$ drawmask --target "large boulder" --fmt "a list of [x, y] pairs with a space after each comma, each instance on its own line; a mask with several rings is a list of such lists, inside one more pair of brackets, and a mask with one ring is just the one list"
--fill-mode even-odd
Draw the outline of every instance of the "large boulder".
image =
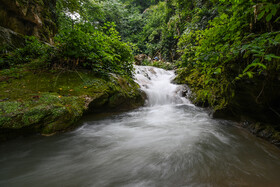
[[279, 87], [280, 83], [280, 73], [271, 71], [269, 75], [262, 75], [256, 76], [252, 79], [244, 81], [240, 81], [236, 84], [234, 97], [230, 101], [226, 108], [221, 110], [217, 110], [214, 114], [214, 117], [218, 117], [233, 116], [235, 119], [243, 121], [245, 120], [249, 120], [272, 124], [279, 125], [280, 113], [280, 101], [279, 99], [280, 95], [280, 91]]
[[263, 74], [255, 77], [251, 79], [245, 81], [241, 81], [236, 84], [235, 93], [234, 97], [230, 101], [226, 108], [218, 110], [213, 113], [213, 117], [218, 118], [229, 119], [239, 121], [239, 125], [249, 130], [253, 134], [259, 137], [263, 138], [280, 147], [280, 98], [280, 91], [279, 87], [280, 83], [280, 73], [276, 71], [270, 71], [269, 74]]
[[89, 71], [81, 71], [73, 72], [69, 71], [63, 72], [52, 72], [44, 71], [37, 74], [37, 70], [31, 70], [27, 67], [22, 69], [4, 70], [0, 70], [0, 142], [23, 135], [38, 133], [45, 135], [51, 135], [58, 132], [62, 132], [74, 128], [78, 125], [77, 121], [86, 113], [110, 112], [115, 111], [119, 112], [138, 107], [143, 105], [145, 100], [145, 95], [140, 89], [139, 85], [130, 78], [112, 74], [105, 79], [96, 77]]

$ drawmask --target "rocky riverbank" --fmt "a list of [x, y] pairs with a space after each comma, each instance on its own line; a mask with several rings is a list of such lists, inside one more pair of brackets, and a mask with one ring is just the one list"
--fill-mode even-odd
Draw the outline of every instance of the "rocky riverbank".
[[53, 71], [36, 69], [32, 64], [19, 67], [0, 71], [0, 141], [4, 141], [8, 139], [24, 135], [39, 133], [43, 135], [51, 135], [55, 133], [64, 131], [75, 128], [78, 120], [87, 112], [120, 111], [135, 108], [144, 104], [145, 97], [137, 85], [131, 78], [118, 76], [113, 74], [102, 78], [94, 76], [90, 71], [82, 70], [78, 71], [62, 70], [55, 70]]
[[[232, 87], [232, 96], [224, 95], [216, 95], [217, 99], [219, 97], [221, 101], [226, 101], [222, 105], [222, 107], [217, 108], [221, 103], [217, 102], [213, 103], [209, 102], [207, 94], [201, 96], [204, 90], [198, 82], [193, 79], [192, 74], [187, 74], [185, 75], [179, 74], [174, 81], [179, 84], [186, 84], [190, 87], [191, 93], [189, 95], [189, 99], [198, 106], [207, 107], [211, 108], [213, 118], [225, 119], [237, 121], [239, 126], [246, 129], [255, 135], [266, 140], [279, 147], [280, 147], [280, 143], [279, 110], [279, 98], [280, 94], [279, 87], [279, 72], [270, 71], [269, 73], [256, 76], [252, 79], [237, 82], [233, 85], [229, 85]], [[218, 87], [213, 87], [213, 93], [220, 93], [221, 91]]]

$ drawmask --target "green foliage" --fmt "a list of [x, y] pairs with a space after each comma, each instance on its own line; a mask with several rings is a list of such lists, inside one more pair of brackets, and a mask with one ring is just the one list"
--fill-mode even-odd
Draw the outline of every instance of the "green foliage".
[[[252, 78], [261, 74], [262, 72], [271, 70], [272, 64], [278, 63], [280, 58], [279, 49], [279, 27], [277, 23], [279, 14], [279, 3], [264, 0], [260, 3], [255, 3], [252, 1], [239, 0], [214, 4], [219, 14], [213, 19], [209, 23], [207, 27], [194, 27], [191, 25], [196, 25], [196, 17], [199, 16], [199, 12], [194, 12], [193, 19], [186, 25], [186, 29], [184, 33], [181, 37], [178, 44], [180, 49], [179, 52], [183, 54], [181, 58], [180, 66], [189, 68], [185, 69], [180, 72], [181, 79], [193, 86], [196, 94], [196, 100], [202, 102], [207, 102], [211, 105], [216, 107], [216, 109], [225, 107], [228, 102], [234, 95], [233, 89], [240, 79]], [[279, 67], [279, 62], [276, 66]]]
[[0, 57], [0, 68], [9, 68], [16, 65], [21, 64], [27, 63], [33, 60], [38, 59], [41, 61], [44, 61], [46, 65], [50, 60], [49, 56], [53, 51], [53, 47], [47, 44], [41, 42], [36, 38], [33, 35], [32, 37], [26, 36], [25, 39], [25, 46], [21, 48], [18, 48], [6, 53], [2, 53]]
[[38, 62], [44, 62], [46, 66], [41, 67], [74, 69], [79, 68], [90, 69], [95, 73], [104, 76], [108, 75], [108, 73], [114, 73], [122, 75], [126, 75], [132, 77], [133, 68], [132, 63], [132, 52], [130, 43], [123, 43], [114, 23], [106, 22], [100, 23], [104, 18], [105, 13], [101, 11], [101, 3], [96, 3], [88, 0], [70, 1], [59, 0], [57, 3], [58, 27], [58, 33], [55, 37], [54, 47], [38, 41], [35, 37], [30, 37], [26, 38], [26, 45], [22, 48], [16, 49], [10, 53], [4, 53], [0, 59], [0, 67], [5, 68], [19, 64], [30, 63], [35, 61], [41, 65], [43, 64]]
[[102, 24], [108, 21], [110, 22], [114, 22], [116, 25], [116, 29], [119, 33], [122, 39], [122, 41], [131, 43], [135, 46], [137, 45], [138, 47], [134, 47], [134, 54], [141, 53], [140, 50], [141, 51], [143, 45], [140, 41], [142, 37], [141, 33], [146, 22], [145, 18], [141, 12], [141, 7], [136, 6], [135, 7], [133, 2], [131, 1], [119, 0], [105, 0], [103, 1], [99, 1], [99, 6], [102, 8], [103, 12], [103, 19], [98, 21]]
[[144, 15], [147, 21], [145, 25], [141, 34], [141, 40], [140, 42], [142, 51], [150, 56], [158, 56], [169, 61], [173, 61], [176, 54], [176, 46], [177, 40], [176, 36], [178, 31], [176, 27], [176, 21], [178, 21], [178, 17], [175, 16], [171, 13], [172, 9], [168, 7], [168, 3], [164, 2], [159, 2], [158, 4], [151, 7], [146, 11]]
[[[277, 11], [279, 10], [280, 6], [279, 2], [278, 4], [267, 2], [264, 1], [263, 4], [259, 4], [260, 8], [259, 9], [260, 13], [257, 15], [257, 19], [260, 20], [264, 17], [267, 22], [271, 21], [271, 19], [277, 15]], [[279, 18], [278, 16], [277, 20]]]
[[[112, 22], [106, 22], [112, 20], [113, 21], [117, 20], [119, 16], [123, 16], [122, 9], [116, 1], [96, 1], [83, 0], [76, 2], [78, 4], [78, 8], [72, 9], [76, 6], [65, 6], [62, 1], [58, 6], [57, 10], [61, 10], [59, 18], [60, 22], [59, 32], [55, 39], [57, 50], [53, 59], [54, 65], [71, 68], [91, 68], [95, 74], [105, 75], [109, 73], [113, 73], [132, 76], [133, 67], [132, 64], [132, 53], [130, 44], [122, 42], [119, 32], [115, 28], [119, 26]], [[114, 5], [111, 7], [108, 5]]]
[[243, 71], [236, 79], [238, 80], [246, 75], [248, 75], [249, 78], [253, 78], [253, 75], [258, 72], [259, 74], [263, 71], [267, 69], [267, 64], [278, 59], [280, 59], [280, 56], [278, 56], [274, 54], [273, 53], [274, 48], [276, 48], [280, 46], [280, 41], [278, 38], [280, 35], [280, 31], [276, 32], [274, 32], [266, 33], [262, 34], [257, 37], [255, 37], [249, 36], [243, 39], [247, 40], [250, 38], [255, 38], [252, 40], [250, 40], [250, 42], [241, 46], [241, 53], [243, 54], [243, 58], [252, 59], [252, 62], [248, 64], [246, 68]]
[[152, 5], [158, 4], [157, 3], [161, 0], [144, 0], [146, 1], [140, 0], [121, 0], [121, 2], [129, 4], [131, 6], [136, 7], [142, 12], [146, 9], [150, 7]]
[[56, 38], [57, 44], [58, 42], [57, 49], [58, 49], [55, 61], [59, 65], [73, 68], [78, 67], [91, 68], [95, 73], [104, 74], [110, 72], [120, 74], [131, 75], [132, 69], [132, 65], [131, 63], [132, 59], [131, 50], [129, 45], [120, 41], [120, 37], [115, 29], [115, 25], [112, 23], [106, 23], [102, 29], [103, 30], [95, 29], [90, 23], [80, 23], [74, 25], [73, 29], [66, 29], [62, 30]]
[[[142, 53], [148, 54], [150, 56], [159, 56], [163, 59], [172, 62], [176, 61], [181, 55], [177, 50], [177, 44], [180, 38], [187, 28], [205, 28], [207, 24], [208, 20], [212, 19], [215, 14], [214, 9], [209, 8], [212, 3], [208, 1], [196, 1], [194, 0], [190, 1], [172, 0], [168, 1], [160, 2], [156, 5], [150, 7], [142, 14], [146, 22], [142, 32], [139, 36], [140, 41], [138, 42], [138, 46]], [[192, 17], [192, 22], [187, 22], [191, 19]]]
[[166, 18], [165, 19], [166, 15], [165, 2], [162, 2], [157, 5], [149, 9], [145, 16], [147, 17], [148, 21], [144, 28], [143, 29], [143, 35], [144, 35], [143, 39], [143, 43], [147, 42], [146, 47], [147, 48], [145, 52], [146, 53], [150, 56], [156, 55], [157, 51], [159, 50], [161, 46], [160, 42], [162, 38], [164, 27], [168, 27], [167, 26], [165, 22]]

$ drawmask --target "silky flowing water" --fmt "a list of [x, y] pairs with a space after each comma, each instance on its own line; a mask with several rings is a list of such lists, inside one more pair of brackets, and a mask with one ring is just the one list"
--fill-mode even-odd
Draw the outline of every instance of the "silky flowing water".
[[131, 187], [142, 187], [217, 186], [280, 186], [280, 153], [279, 149], [239, 128], [232, 122], [228, 121], [211, 119], [206, 110], [193, 105], [185, 98], [181, 97], [184, 87], [176, 85], [170, 83], [174, 76], [174, 72], [150, 67], [136, 67], [136, 79], [148, 96], [146, 106], [139, 109], [119, 114], [92, 116], [85, 117], [81, 122], [82, 126], [75, 131], [50, 137], [37, 136], [17, 139], [0, 145], [0, 186], [27, 186], [77, 186], [116, 187], [120, 186]]

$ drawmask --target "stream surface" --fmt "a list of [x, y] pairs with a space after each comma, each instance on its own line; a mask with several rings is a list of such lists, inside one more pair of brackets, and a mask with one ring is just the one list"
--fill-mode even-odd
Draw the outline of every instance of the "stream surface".
[[0, 145], [0, 186], [7, 187], [15, 186], [26, 187], [34, 186], [39, 187], [44, 186], [48, 187], [73, 186], [116, 187], [120, 186], [129, 187], [162, 187], [205, 186], [280, 186], [280, 150], [274, 146], [250, 134], [246, 131], [235, 126], [235, 123], [228, 121], [211, 119], [206, 111], [193, 105], [185, 98], [181, 97], [184, 87], [169, 83], [174, 76], [173, 72], [151, 67], [136, 67], [136, 78], [142, 89], [147, 93], [148, 99], [145, 107], [119, 114], [90, 116], [84, 118], [81, 122], [82, 126], [74, 131], [49, 137], [36, 136], [14, 140]]

